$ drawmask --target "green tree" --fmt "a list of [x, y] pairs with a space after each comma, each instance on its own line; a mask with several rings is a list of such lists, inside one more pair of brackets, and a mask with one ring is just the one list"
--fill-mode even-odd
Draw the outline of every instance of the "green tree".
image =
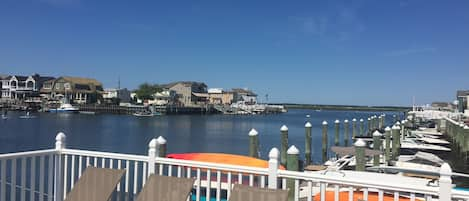
[[142, 100], [153, 100], [154, 98], [153, 96], [155, 93], [163, 91], [162, 87], [160, 85], [156, 84], [142, 83], [144, 84], [139, 85], [138, 89], [136, 91], [137, 97]]

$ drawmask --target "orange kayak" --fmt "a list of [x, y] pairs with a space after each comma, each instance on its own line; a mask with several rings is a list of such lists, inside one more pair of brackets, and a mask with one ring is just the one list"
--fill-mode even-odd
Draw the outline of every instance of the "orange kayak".
[[[341, 191], [343, 192], [339, 192], [339, 201], [349, 201], [349, 192], [347, 191]], [[363, 192], [359, 191], [355, 191], [353, 194], [353, 201], [365, 200], [364, 199]], [[368, 197], [367, 201], [378, 201], [379, 197], [378, 193], [374, 192], [368, 192]], [[333, 191], [326, 191], [326, 201], [334, 201], [335, 196], [335, 192]], [[383, 201], [394, 201], [394, 196], [389, 194], [383, 194]], [[410, 201], [410, 198], [400, 196], [398, 201]], [[320, 201], [321, 197], [319, 193], [314, 196], [314, 201]], [[418, 200], [420, 199], [415, 199]]]
[[[268, 161], [255, 158], [241, 155], [228, 154], [222, 153], [183, 153], [179, 154], [168, 154], [167, 157], [170, 158], [185, 160], [189, 160], [203, 162], [217, 163], [222, 164], [235, 165], [252, 167], [263, 168], [268, 168]], [[285, 170], [284, 166], [280, 166], [279, 169]]]

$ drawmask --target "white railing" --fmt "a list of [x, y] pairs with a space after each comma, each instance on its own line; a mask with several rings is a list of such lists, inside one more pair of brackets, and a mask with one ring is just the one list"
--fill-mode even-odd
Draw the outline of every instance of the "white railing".
[[373, 173], [346, 171], [328, 173], [298, 172], [279, 169], [279, 152], [275, 147], [269, 154], [269, 168], [258, 168], [191, 161], [157, 157], [157, 151], [158, 145], [155, 139], [150, 141], [148, 155], [136, 155], [69, 149], [65, 147], [65, 136], [62, 132], [56, 136], [56, 144], [55, 149], [7, 154], [0, 154], [0, 200], [49, 200], [61, 201], [72, 188], [87, 166], [92, 166], [116, 169], [126, 169], [125, 175], [118, 186], [112, 200], [133, 200], [145, 184], [147, 177], [151, 174], [157, 174], [178, 177], [191, 177], [196, 178], [191, 199], [198, 201], [214, 199], [218, 201], [223, 200], [230, 196], [232, 184], [236, 183], [263, 188], [281, 188], [290, 190], [293, 200], [303, 200], [312, 201], [314, 196], [320, 196], [320, 201], [331, 200], [339, 201], [339, 197], [346, 196], [348, 201], [357, 200], [357, 195], [364, 200], [375, 200], [382, 201], [386, 198], [392, 197], [397, 201], [403, 197], [413, 200], [462, 200], [469, 201], [469, 193], [464, 191], [452, 190], [451, 177], [451, 169], [446, 164], [442, 169], [438, 185], [430, 185], [400, 176], [392, 176]]

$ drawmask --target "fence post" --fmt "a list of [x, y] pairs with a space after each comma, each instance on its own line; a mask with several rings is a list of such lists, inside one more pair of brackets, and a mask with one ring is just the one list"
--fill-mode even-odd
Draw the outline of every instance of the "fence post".
[[166, 144], [167, 142], [164, 137], [160, 136], [155, 140], [157, 140], [158, 146], [159, 147], [158, 150], [158, 157], [166, 157], [167, 144], [166, 146]]
[[[287, 158], [288, 156], [287, 163], [287, 170], [294, 171], [298, 171], [299, 169], [299, 150], [293, 145], [288, 149], [287, 154]], [[294, 200], [295, 192], [295, 180], [293, 179], [288, 179], [287, 182], [287, 188], [289, 189], [288, 194], [289, 194], [288, 199], [289, 201], [293, 201]]]
[[277, 189], [278, 185], [277, 184], [278, 179], [277, 174], [278, 169], [279, 165], [279, 160], [278, 162], [279, 154], [279, 150], [276, 148], [272, 148], [269, 153], [269, 158], [268, 165], [269, 163], [268, 178], [268, 188], [271, 189]]
[[349, 122], [346, 118], [344, 121], [344, 146], [348, 146], [349, 138]]
[[439, 200], [442, 201], [451, 201], [452, 182], [451, 177], [452, 172], [451, 168], [448, 163], [444, 163], [441, 167], [440, 169], [439, 188]]
[[322, 124], [322, 161], [323, 163], [327, 161], [327, 155], [328, 139], [327, 133], [328, 125], [327, 121], [323, 121]]
[[340, 126], [340, 122], [337, 118], [334, 123], [335, 123], [335, 131], [334, 140], [334, 144], [335, 146], [339, 146], [339, 134]]
[[258, 140], [258, 132], [253, 128], [252, 128], [248, 135], [249, 135], [249, 155], [250, 157], [259, 158]]
[[354, 145], [355, 147], [356, 167], [356, 171], [365, 171], [365, 148], [366, 144], [361, 138], [357, 140]]
[[355, 118], [353, 119], [352, 120], [352, 139], [355, 139], [357, 132], [356, 128], [357, 124], [356, 126], [357, 119]]
[[305, 125], [305, 164], [304, 164], [305, 166], [310, 165], [312, 161], [311, 160], [311, 152], [312, 134], [312, 126], [310, 122], [307, 122]]
[[[57, 201], [63, 201], [65, 195], [63, 191], [64, 190], [63, 186], [64, 179], [63, 160], [62, 149], [65, 149], [66, 144], [66, 137], [64, 133], [60, 132], [56, 135], [55, 151], [56, 150], [54, 165], [54, 200]], [[53, 167], [48, 167], [51, 168]]]
[[[377, 129], [373, 134], [373, 149], [376, 150], [381, 150], [381, 139], [382, 135]], [[374, 166], [378, 166], [380, 163], [380, 155], [374, 155], [373, 158], [373, 164]]]
[[281, 138], [280, 161], [282, 165], [286, 166], [287, 161], [287, 157], [288, 141], [288, 127], [285, 125], [283, 125], [280, 130], [281, 132]]
[[149, 147], [148, 154], [149, 159], [148, 160], [148, 174], [147, 176], [154, 174], [155, 174], [155, 160], [157, 149], [157, 145], [158, 143], [156, 138], [153, 138], [150, 142], [148, 146]]

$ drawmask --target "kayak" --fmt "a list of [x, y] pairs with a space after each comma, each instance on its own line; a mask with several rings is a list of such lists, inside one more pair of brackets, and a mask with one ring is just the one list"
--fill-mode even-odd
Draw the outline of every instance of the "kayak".
[[[268, 168], [268, 161], [255, 158], [247, 156], [230, 154], [220, 153], [181, 153], [179, 154], [167, 154], [167, 158], [179, 159], [184, 160], [190, 160], [194, 161], [214, 163], [232, 165], [244, 166], [260, 168]], [[285, 169], [282, 165], [278, 168], [285, 171]]]

